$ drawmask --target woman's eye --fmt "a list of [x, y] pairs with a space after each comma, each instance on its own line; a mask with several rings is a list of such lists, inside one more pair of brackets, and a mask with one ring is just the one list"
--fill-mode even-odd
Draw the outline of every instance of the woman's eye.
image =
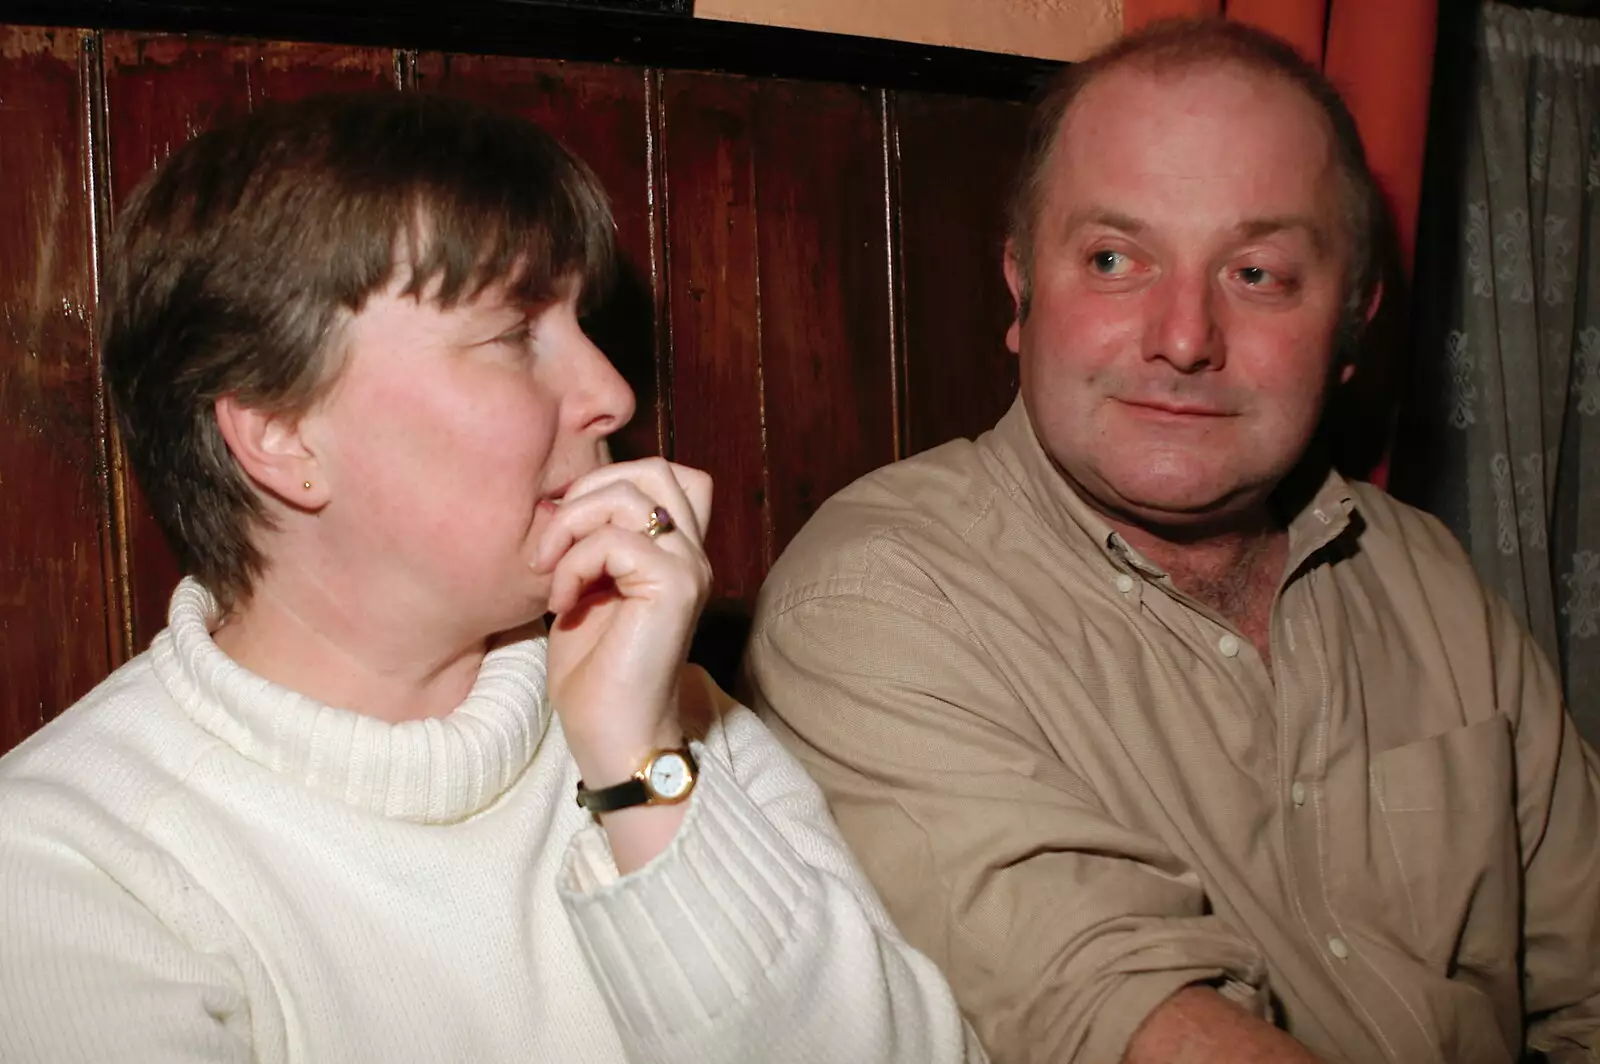
[[1114, 278], [1124, 276], [1132, 271], [1133, 263], [1130, 257], [1120, 252], [1107, 249], [1101, 249], [1091, 253], [1089, 259], [1092, 269], [1101, 276]]
[[520, 323], [514, 328], [495, 338], [494, 342], [520, 348], [525, 348], [531, 340], [532, 332], [531, 323], [525, 321]]

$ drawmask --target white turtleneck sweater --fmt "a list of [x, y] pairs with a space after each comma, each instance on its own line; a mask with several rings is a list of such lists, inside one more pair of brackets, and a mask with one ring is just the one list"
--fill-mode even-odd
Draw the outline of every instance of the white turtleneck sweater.
[[467, 699], [449, 717], [392, 724], [317, 703], [245, 671], [213, 644], [216, 603], [196, 582], [183, 582], [154, 645], [0, 762], [0, 1062], [32, 1062], [367, 1062], [648, 1062], [833, 1064], [981, 1060], [940, 973], [897, 935], [836, 832], [817, 787], [746, 709], [731, 707], [696, 751], [702, 774], [683, 825], [668, 849], [643, 869], [619, 879], [602, 832], [573, 801], [577, 773], [544, 694], [545, 642], [535, 639], [490, 652]]

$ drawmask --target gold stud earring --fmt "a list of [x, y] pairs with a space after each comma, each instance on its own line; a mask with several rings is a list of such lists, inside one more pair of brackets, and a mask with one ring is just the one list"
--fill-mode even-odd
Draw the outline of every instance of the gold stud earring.
[[308, 491], [312, 489], [312, 482], [308, 480], [303, 482], [303, 489]]

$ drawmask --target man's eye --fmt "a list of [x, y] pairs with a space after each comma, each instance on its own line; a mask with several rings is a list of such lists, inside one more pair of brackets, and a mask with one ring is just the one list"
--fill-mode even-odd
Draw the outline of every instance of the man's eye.
[[1293, 292], [1297, 286], [1294, 276], [1282, 275], [1272, 270], [1258, 266], [1246, 266], [1237, 270], [1235, 276], [1248, 287], [1256, 291], [1269, 292]]
[[1089, 261], [1095, 272], [1106, 277], [1120, 277], [1130, 273], [1134, 263], [1128, 256], [1120, 252], [1107, 249], [1101, 249], [1091, 253]]

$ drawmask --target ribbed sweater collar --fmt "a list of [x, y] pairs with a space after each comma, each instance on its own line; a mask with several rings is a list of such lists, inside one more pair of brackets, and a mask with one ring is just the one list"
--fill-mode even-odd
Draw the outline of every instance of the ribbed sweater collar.
[[551, 711], [545, 694], [546, 642], [542, 637], [498, 648], [487, 654], [467, 698], [448, 716], [396, 723], [325, 705], [255, 675], [229, 658], [211, 638], [222, 612], [215, 598], [193, 578], [182, 581], [170, 601], [168, 627], [154, 639], [151, 650], [155, 673], [177, 703], [203, 728], [248, 759], [313, 790], [387, 817], [421, 823], [445, 823], [461, 820], [489, 806], [510, 788], [530, 763], [547, 728]]

